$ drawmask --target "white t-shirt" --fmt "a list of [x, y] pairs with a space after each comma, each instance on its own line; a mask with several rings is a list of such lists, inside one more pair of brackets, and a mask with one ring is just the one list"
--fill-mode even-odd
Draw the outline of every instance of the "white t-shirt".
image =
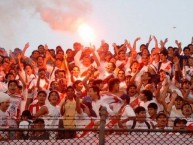
[[45, 117], [45, 127], [48, 128], [58, 128], [59, 123], [59, 119], [58, 119], [61, 115], [60, 116], [60, 111], [59, 106], [54, 106], [50, 104], [47, 104], [46, 106], [48, 110], [48, 113]]
[[134, 111], [132, 107], [130, 105], [126, 105], [123, 109], [122, 116], [121, 114], [121, 119], [125, 119], [129, 117], [135, 117], [136, 116]]
[[[146, 123], [145, 122], [141, 123], [140, 123], [136, 121], [136, 123], [133, 129], [149, 129]], [[126, 127], [129, 129], [131, 129], [134, 123], [134, 121], [132, 120], [126, 122]], [[149, 125], [150, 125], [150, 124], [149, 123]]]

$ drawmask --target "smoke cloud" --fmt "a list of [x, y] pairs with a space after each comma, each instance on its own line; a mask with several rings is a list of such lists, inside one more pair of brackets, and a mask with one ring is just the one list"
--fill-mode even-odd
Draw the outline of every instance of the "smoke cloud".
[[81, 22], [85, 20], [87, 16], [91, 13], [92, 9], [91, 3], [87, 0], [54, 0], [50, 1], [46, 0], [3, 0], [1, 1], [0, 2], [0, 33], [0, 46], [2, 46], [6, 43], [12, 42], [13, 43], [17, 44], [18, 36], [19, 34], [24, 33], [25, 33], [25, 28], [26, 28], [28, 24], [27, 20], [31, 18], [38, 18], [42, 21], [48, 24], [51, 29], [55, 31], [59, 31], [72, 33], [76, 31], [77, 27]]

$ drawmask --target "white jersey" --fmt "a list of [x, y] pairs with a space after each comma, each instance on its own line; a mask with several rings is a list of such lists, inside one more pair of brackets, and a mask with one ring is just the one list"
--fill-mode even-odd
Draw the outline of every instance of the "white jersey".
[[121, 98], [115, 95], [110, 93], [106, 93], [106, 94], [101, 95], [101, 106], [103, 106], [107, 108], [107, 113], [108, 111], [109, 115], [113, 115], [112, 116], [116, 114], [120, 109], [122, 105], [123, 102]]
[[123, 109], [122, 112], [121, 119], [125, 119], [129, 117], [135, 117], [136, 116], [134, 111], [132, 107], [130, 105], [126, 105]]
[[59, 119], [58, 119], [60, 116], [60, 110], [58, 106], [54, 106], [50, 104], [46, 105], [46, 106], [48, 110], [48, 114], [44, 116], [46, 117], [44, 118], [45, 120], [45, 124], [46, 128], [58, 128], [59, 123]]

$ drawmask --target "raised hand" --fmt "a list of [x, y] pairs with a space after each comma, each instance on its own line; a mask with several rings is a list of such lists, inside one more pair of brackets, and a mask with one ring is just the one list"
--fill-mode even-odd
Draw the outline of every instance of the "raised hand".
[[152, 39], [154, 39], [154, 41], [157, 41], [157, 39], [153, 34]]
[[126, 46], [127, 47], [130, 49], [132, 49], [130, 42], [127, 41], [129, 40], [125, 40], [125, 43], [124, 43]]
[[28, 47], [30, 46], [29, 42], [27, 42], [24, 47], [24, 49], [30, 48]]
[[150, 34], [148, 42], [149, 44], [151, 42], [153, 38], [152, 38]]
[[172, 94], [172, 99], [175, 100], [177, 96], [178, 95], [176, 91], [173, 91]]
[[177, 40], [175, 40], [175, 44], [179, 47], [177, 48], [181, 47], [181, 42], [180, 42]]
[[164, 43], [165, 45], [168, 41], [168, 38], [165, 38]]
[[134, 40], [137, 41], [138, 41], [142, 38], [138, 37]]
[[45, 44], [44, 49], [47, 50], [48, 50], [48, 46], [49, 45]]
[[118, 46], [116, 45], [118, 44], [114, 43], [112, 45], [114, 48]]
[[92, 51], [93, 52], [96, 50], [95, 45], [90, 44], [90, 48]]

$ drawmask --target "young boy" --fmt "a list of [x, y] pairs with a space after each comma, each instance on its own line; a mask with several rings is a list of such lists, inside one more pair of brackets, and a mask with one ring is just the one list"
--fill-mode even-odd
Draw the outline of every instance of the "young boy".
[[45, 131], [42, 130], [45, 129], [45, 123], [43, 119], [39, 118], [36, 118], [38, 119], [34, 120], [33, 124], [33, 128], [36, 129], [40, 129], [40, 131], [34, 131], [34, 133], [28, 138], [31, 140], [48, 140], [49, 138], [49, 133]]
[[144, 107], [139, 106], [139, 108], [138, 106], [135, 110], [136, 118], [133, 120], [127, 121], [126, 123], [126, 127], [129, 129], [150, 129], [151, 127], [151, 126], [146, 120], [146, 111]]
[[151, 125], [154, 126], [156, 125], [156, 120], [158, 107], [156, 103], [150, 103], [148, 106], [148, 115], [147, 113], [148, 116], [147, 121], [150, 122]]

